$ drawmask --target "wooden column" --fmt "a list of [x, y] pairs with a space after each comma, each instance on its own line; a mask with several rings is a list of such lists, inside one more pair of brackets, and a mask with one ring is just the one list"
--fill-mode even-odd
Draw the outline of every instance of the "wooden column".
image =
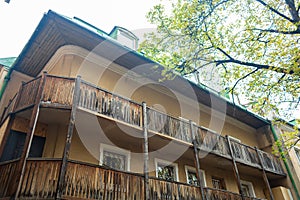
[[201, 197], [202, 200], [206, 200], [206, 198], [204, 194], [204, 189], [203, 189], [201, 173], [200, 167], [199, 152], [198, 145], [199, 145], [197, 141], [195, 132], [193, 123], [191, 120], [189, 121], [191, 134], [192, 138], [192, 141], [194, 153], [194, 162], [195, 160], [196, 173], [198, 181], [200, 187]]
[[147, 111], [147, 107], [145, 102], [143, 102], [142, 105], [142, 118], [143, 122], [142, 124], [143, 128], [144, 146], [143, 144], [144, 160], [144, 194], [145, 200], [149, 200], [150, 199], [149, 190], [149, 167], [148, 163], [149, 159], [148, 146], [148, 122]]
[[[41, 100], [42, 98], [43, 90], [45, 83], [46, 76], [46, 72], [45, 71], [42, 75], [40, 82], [35, 100], [34, 106], [32, 112], [27, 131], [23, 149], [19, 163], [18, 171], [19, 170], [20, 171], [19, 176], [19, 180], [16, 181], [18, 181], [17, 188], [16, 192], [14, 196], [14, 199], [18, 198], [22, 183], [25, 171], [26, 166], [26, 162], [29, 155], [31, 145], [33, 138], [34, 133], [38, 119], [40, 107]], [[18, 102], [17, 100], [16, 104], [16, 106]]]
[[256, 146], [255, 149], [255, 150], [260, 164], [262, 169], [264, 182], [269, 192], [271, 200], [274, 200], [274, 197], [269, 183], [264, 167], [260, 154]]
[[72, 105], [71, 111], [69, 124], [68, 126], [68, 130], [66, 138], [64, 150], [63, 154], [62, 161], [59, 178], [58, 181], [56, 197], [56, 199], [61, 199], [62, 197], [63, 192], [64, 188], [66, 171], [67, 167], [67, 163], [68, 161], [73, 133], [75, 125], [75, 122], [77, 107], [78, 106], [80, 97], [79, 98], [80, 92], [81, 77], [79, 76], [78, 75], [75, 81], [74, 92], [73, 96]]
[[229, 149], [230, 154], [232, 159], [233, 167], [234, 172], [236, 180], [238, 184], [239, 193], [240, 193], [242, 200], [245, 200], [245, 197], [242, 191], [242, 187], [240, 178], [237, 166], [233, 152], [231, 145], [230, 138], [229, 139], [228, 135], [226, 135], [227, 142]]

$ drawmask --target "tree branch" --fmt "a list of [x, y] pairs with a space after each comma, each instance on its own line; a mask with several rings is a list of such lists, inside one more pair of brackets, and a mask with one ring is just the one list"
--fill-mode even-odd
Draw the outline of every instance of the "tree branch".
[[283, 31], [272, 29], [264, 29], [254, 28], [252, 29], [248, 29], [246, 30], [255, 31], [259, 31], [273, 33], [285, 34], [285, 35], [289, 34], [291, 35], [300, 34], [300, 29], [297, 29], [293, 31]]
[[260, 3], [267, 8], [278, 15], [287, 20], [293, 23], [294, 23], [294, 20], [288, 17], [280, 12], [274, 8], [273, 8], [266, 3], [262, 0], [255, 0]]
[[[226, 60], [217, 60], [213, 61], [215, 62], [217, 66], [221, 64], [229, 63], [233, 63], [238, 64], [245, 66], [253, 67], [257, 69], [265, 69], [273, 71], [279, 73], [287, 74], [291, 75], [295, 75], [299, 76], [298, 72], [297, 75], [294, 70], [288, 70], [283, 68], [271, 66], [269, 65], [257, 64], [255, 63], [242, 61], [231, 58], [230, 58]], [[228, 54], [224, 54], [228, 57]]]
[[238, 83], [242, 80], [253, 74], [259, 70], [257, 69], [256, 69], [251, 72], [242, 77], [236, 81], [234, 85], [231, 89], [230, 91], [232, 96], [233, 103], [234, 105], [234, 90]]

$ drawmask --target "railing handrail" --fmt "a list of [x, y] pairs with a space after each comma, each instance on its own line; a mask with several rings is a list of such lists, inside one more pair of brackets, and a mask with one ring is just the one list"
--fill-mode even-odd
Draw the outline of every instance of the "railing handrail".
[[88, 81], [82, 80], [81, 79], [82, 83], [83, 83], [94, 88], [95, 89], [97, 89], [104, 92], [117, 97], [130, 102], [131, 103], [138, 105], [142, 107], [142, 104], [135, 101], [126, 97], [113, 93], [112, 92], [100, 87], [95, 85], [95, 84], [87, 82]]
[[[105, 89], [99, 87], [95, 85], [84, 80], [80, 81], [87, 86], [103, 92], [123, 100], [128, 101], [131, 105], [131, 103], [137, 106], [136, 108], [140, 109], [142, 106], [141, 104], [130, 99], [117, 94], [115, 94]], [[183, 119], [169, 115], [158, 110], [152, 107], [147, 107], [147, 109], [157, 113], [160, 115], [164, 116], [169, 119], [170, 119], [176, 123], [180, 123], [187, 124], [191, 122]], [[205, 127], [199, 125], [195, 123], [191, 124], [202, 131], [206, 131], [210, 134], [214, 135], [219, 138], [225, 139], [225, 137], [219, 133], [216, 132]], [[182, 135], [179, 135], [179, 139], [186, 142], [191, 143], [190, 139], [194, 139], [192, 138], [191, 137], [191, 130], [187, 129], [188, 130], [181, 133]], [[46, 79], [48, 78], [61, 79], [73, 81], [74, 81], [74, 83], [76, 78], [68, 77], [64, 77], [53, 75], [46, 74]], [[173, 132], [177, 134], [178, 129], [174, 130], [170, 130], [173, 128], [169, 127], [168, 126], [167, 130], [170, 133], [166, 133], [162, 132], [162, 134], [166, 134], [177, 139], [178, 139], [173, 133]], [[234, 143], [236, 143], [242, 147], [248, 148], [254, 151], [255, 151], [255, 148], [250, 146], [243, 143], [232, 140], [230, 140]], [[138, 118], [134, 119], [128, 119], [130, 120], [125, 122], [129, 123], [129, 121], [136, 125], [141, 126], [143, 125], [134, 121], [142, 116], [138, 116], [138, 112], [133, 114], [137, 114]], [[22, 88], [30, 83], [31, 83], [38, 80], [42, 77], [40, 76], [38, 77], [33, 79], [29, 81], [21, 86]], [[19, 111], [16, 109], [19, 105], [13, 105], [16, 110], [12, 110], [11, 113], [2, 113], [4, 114], [8, 116], [8, 115], [17, 111]], [[279, 171], [277, 170], [278, 166], [278, 161], [274, 161], [272, 160], [274, 166], [275, 166], [277, 167], [272, 169]], [[18, 93], [14, 95], [14, 96], [7, 107], [8, 108], [13, 101], [18, 95]], [[219, 147], [214, 151], [220, 151], [220, 153], [223, 154], [227, 152], [221, 152], [227, 149], [218, 149]], [[26, 102], [25, 100], [25, 105], [21, 105], [21, 108], [27, 108]], [[7, 116], [2, 116], [2, 124], [4, 119], [6, 119], [6, 117]], [[279, 166], [281, 168], [279, 174], [283, 171], [281, 166]], [[270, 157], [269, 153], [265, 152], [261, 152], [268, 154]], [[15, 102], [15, 104], [17, 104], [20, 102]], [[274, 157], [274, 159], [279, 159], [276, 157]], [[189, 134], [187, 135], [183, 135], [184, 134]], [[21, 90], [18, 91], [22, 91], [22, 89]], [[250, 162], [245, 162], [248, 163]], [[258, 163], [253, 163], [256, 164]]]

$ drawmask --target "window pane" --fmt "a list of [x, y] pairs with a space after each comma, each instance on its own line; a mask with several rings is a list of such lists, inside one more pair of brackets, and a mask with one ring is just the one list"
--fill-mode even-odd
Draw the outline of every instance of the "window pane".
[[250, 191], [250, 190], [249, 186], [245, 184], [241, 184], [242, 188], [242, 190], [243, 194], [247, 196], [251, 196]]
[[122, 170], [126, 170], [126, 156], [124, 155], [119, 154], [107, 151], [104, 151], [103, 154], [103, 165], [110, 167], [114, 169]]
[[212, 182], [213, 188], [226, 190], [225, 182], [223, 178], [212, 177]]
[[167, 166], [160, 163], [158, 163], [157, 166], [158, 178], [160, 178], [170, 181], [175, 181], [176, 179], [175, 173], [175, 169], [174, 166]]
[[198, 182], [197, 176], [195, 172], [189, 171], [188, 172], [188, 183], [194, 185], [198, 186], [199, 185]]

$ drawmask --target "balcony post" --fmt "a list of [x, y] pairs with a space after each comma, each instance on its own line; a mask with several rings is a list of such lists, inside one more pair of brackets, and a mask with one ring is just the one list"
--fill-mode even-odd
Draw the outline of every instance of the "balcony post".
[[241, 182], [238, 169], [234, 155], [231, 145], [230, 139], [227, 134], [226, 136], [227, 142], [230, 154], [232, 159], [233, 167], [234, 172], [236, 180], [238, 184], [239, 193], [240, 193], [242, 200], [245, 200], [245, 197], [243, 193], [242, 188]]
[[202, 183], [201, 170], [200, 170], [201, 168], [199, 159], [199, 155], [198, 144], [195, 133], [193, 122], [190, 120], [189, 120], [191, 136], [192, 136], [192, 141], [194, 152], [194, 158], [196, 169], [196, 173], [198, 181], [200, 187], [201, 197], [202, 200], [206, 200], [206, 198], [204, 194], [204, 191]]
[[61, 199], [64, 190], [65, 184], [65, 178], [67, 166], [70, 150], [72, 138], [75, 125], [75, 121], [77, 108], [79, 103], [80, 96], [80, 92], [81, 76], [77, 76], [75, 80], [74, 92], [73, 97], [71, 111], [67, 134], [65, 144], [60, 171], [59, 177], [58, 180], [56, 195], [56, 199]]
[[143, 147], [144, 155], [144, 196], [145, 200], [149, 200], [150, 199], [149, 192], [149, 169], [148, 162], [149, 158], [148, 147], [148, 126], [147, 111], [147, 107], [145, 102], [143, 102], [142, 105], [142, 123], [143, 129], [144, 143]]
[[[17, 188], [15, 194], [13, 198], [16, 199], [18, 198], [21, 188], [22, 183], [24, 176], [26, 166], [26, 162], [28, 158], [33, 138], [39, 115], [41, 101], [46, 78], [47, 73], [43, 72], [40, 83], [38, 87], [37, 94], [36, 96], [34, 105], [29, 123], [27, 131], [23, 149], [20, 159], [17, 171], [21, 172], [17, 175]], [[14, 107], [14, 109], [15, 109], [20, 98], [19, 96]]]
[[267, 187], [270, 197], [271, 200], [274, 200], [274, 197], [269, 183], [264, 167], [260, 154], [256, 146], [255, 149], [259, 162], [260, 163], [263, 175], [263, 177], [265, 184]]

